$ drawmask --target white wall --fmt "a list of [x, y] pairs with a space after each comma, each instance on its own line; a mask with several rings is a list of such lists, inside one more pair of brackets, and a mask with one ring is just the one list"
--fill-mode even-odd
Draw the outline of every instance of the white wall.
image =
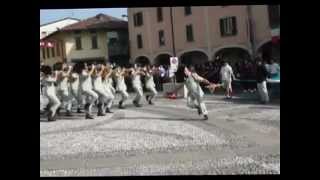
[[48, 35], [58, 30], [56, 29], [58, 28], [62, 28], [68, 25], [73, 24], [79, 22], [78, 20], [72, 19], [66, 19], [64, 20], [50, 24], [42, 26], [40, 26], [40, 38], [41, 40], [44, 36], [43, 37], [42, 32], [46, 32], [47, 34]]

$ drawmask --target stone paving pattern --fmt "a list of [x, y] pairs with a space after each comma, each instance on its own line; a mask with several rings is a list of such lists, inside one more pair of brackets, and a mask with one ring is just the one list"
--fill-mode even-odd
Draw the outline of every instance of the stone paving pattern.
[[45, 117], [40, 116], [40, 176], [121, 176], [144, 175], [205, 175], [228, 174], [280, 174], [280, 103], [273, 103], [266, 105], [258, 104], [254, 98], [243, 97], [236, 97], [231, 100], [226, 100], [220, 95], [206, 95], [205, 100], [209, 113], [209, 120], [205, 121], [198, 115], [196, 110], [192, 110], [187, 107], [185, 99], [172, 100], [158, 97], [154, 106], [147, 105], [146, 101], [141, 109], [132, 106], [131, 99], [127, 101], [127, 109], [121, 110], [113, 108], [114, 113], [103, 117], [97, 117], [93, 120], [84, 120], [84, 114], [77, 114], [73, 117], [59, 117], [58, 121], [47, 123]]

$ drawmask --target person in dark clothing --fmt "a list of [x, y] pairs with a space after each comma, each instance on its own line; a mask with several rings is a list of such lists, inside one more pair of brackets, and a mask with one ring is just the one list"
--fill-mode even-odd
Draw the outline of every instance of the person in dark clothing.
[[267, 82], [268, 72], [264, 64], [263, 63], [261, 58], [256, 58], [257, 66], [256, 72], [256, 76], [257, 86], [261, 101], [261, 103], [265, 104], [269, 102], [269, 97], [267, 87]]

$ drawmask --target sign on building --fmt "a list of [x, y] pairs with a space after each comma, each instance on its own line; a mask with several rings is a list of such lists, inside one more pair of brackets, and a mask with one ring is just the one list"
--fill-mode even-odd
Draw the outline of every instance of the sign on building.
[[178, 57], [170, 57], [170, 69], [174, 72], [176, 72], [178, 68]]

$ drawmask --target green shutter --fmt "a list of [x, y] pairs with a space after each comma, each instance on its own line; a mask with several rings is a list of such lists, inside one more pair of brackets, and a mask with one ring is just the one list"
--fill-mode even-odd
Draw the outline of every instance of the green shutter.
[[237, 28], [236, 17], [232, 17], [232, 23], [233, 29], [232, 30], [232, 34], [235, 35], [237, 34]]
[[221, 17], [220, 22], [220, 30], [221, 36], [224, 36], [224, 31], [223, 20]]

